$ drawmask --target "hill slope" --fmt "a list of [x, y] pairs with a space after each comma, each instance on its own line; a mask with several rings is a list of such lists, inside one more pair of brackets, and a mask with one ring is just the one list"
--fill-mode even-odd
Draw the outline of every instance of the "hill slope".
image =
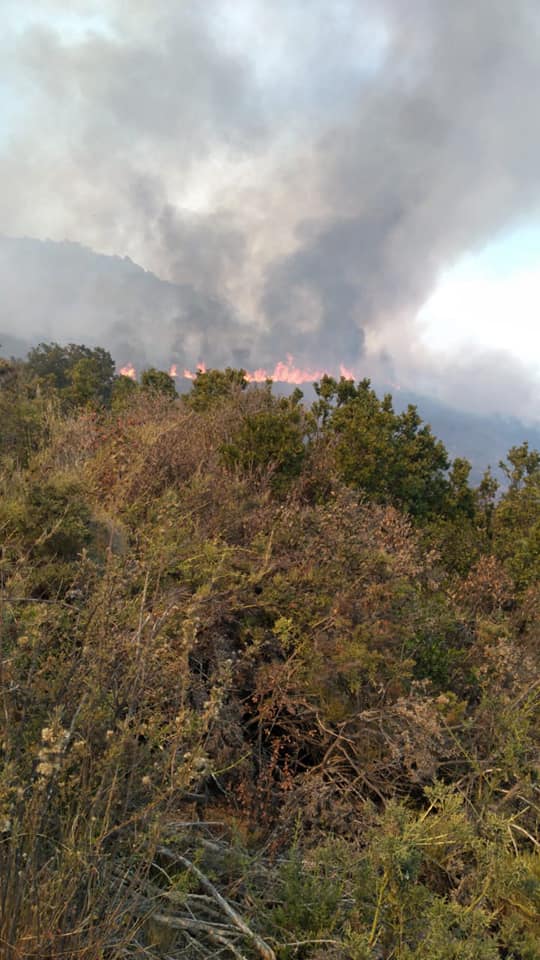
[[187, 398], [134, 387], [119, 407], [74, 405], [73, 394], [34, 389], [20, 365], [3, 364], [0, 380], [0, 530], [0, 686], [0, 940], [5, 960], [122, 960], [212, 960], [218, 955], [265, 960], [504, 960], [537, 958], [540, 909], [538, 766], [540, 704], [537, 674], [540, 601], [540, 457], [516, 461], [512, 487], [497, 501], [468, 487], [462, 474], [444, 481], [440, 447], [413, 417], [398, 418], [366, 388], [321, 413], [319, 428], [295, 398], [274, 397], [265, 387], [243, 388], [224, 373], [201, 375]]

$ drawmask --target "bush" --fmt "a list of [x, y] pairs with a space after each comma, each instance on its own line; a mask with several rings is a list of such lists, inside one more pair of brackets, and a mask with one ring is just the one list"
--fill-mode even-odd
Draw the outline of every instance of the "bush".
[[[0, 938], [8, 960], [26, 957], [151, 958], [223, 955], [346, 960], [485, 958], [529, 960], [537, 956], [540, 877], [537, 858], [539, 713], [537, 674], [539, 599], [533, 555], [537, 462], [528, 449], [511, 452], [509, 487], [497, 502], [489, 477], [476, 492], [469, 487], [467, 463], [445, 474], [438, 445], [410, 411], [402, 420], [364, 384], [323, 382], [315, 410], [306, 412], [298, 397], [275, 399], [268, 387], [248, 387], [240, 371], [200, 373], [192, 397], [171, 404], [171, 393], [118, 383], [119, 406], [77, 409], [52, 387], [50, 396], [16, 364], [5, 368], [4, 393], [38, 413], [39, 431], [28, 443], [24, 416], [10, 420], [0, 474], [0, 654], [2, 701], [0, 716]], [[371, 409], [383, 432], [372, 443], [366, 410]], [[361, 442], [348, 458], [344, 439], [359, 429]]]

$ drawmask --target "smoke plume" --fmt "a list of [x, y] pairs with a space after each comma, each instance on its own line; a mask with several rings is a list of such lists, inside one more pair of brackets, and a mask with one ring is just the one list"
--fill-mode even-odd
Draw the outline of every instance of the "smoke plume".
[[[427, 381], [436, 369], [440, 391], [449, 397], [458, 385], [462, 401], [479, 408], [497, 404], [499, 371], [513, 369], [498, 355], [485, 354], [445, 361], [426, 352], [414, 319], [443, 271], [502, 231], [536, 216], [540, 202], [539, 154], [540, 10], [535, 0], [454, 0], [343, 0], [330, 4], [317, 0], [244, 0], [181, 4], [168, 0], [125, 5], [121, 0], [66, 5], [52, 0], [8, 0], [2, 53], [7, 82], [1, 104], [7, 121], [0, 145], [0, 232], [62, 242], [60, 247], [5, 241], [0, 251], [3, 303], [0, 312], [0, 333], [100, 341], [125, 361], [243, 363], [251, 367], [270, 366], [290, 352], [304, 365], [337, 367], [341, 361], [362, 374], [388, 367], [412, 381]], [[526, 383], [514, 405], [515, 413], [531, 403], [537, 389], [526, 370], [515, 368], [515, 376]], [[106, 261], [64, 241], [74, 241], [117, 259]]]

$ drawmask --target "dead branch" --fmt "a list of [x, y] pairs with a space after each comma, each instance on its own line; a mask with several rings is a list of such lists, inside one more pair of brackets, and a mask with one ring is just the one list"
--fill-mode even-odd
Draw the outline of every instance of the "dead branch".
[[247, 938], [251, 941], [257, 951], [264, 960], [276, 960], [274, 952], [270, 946], [250, 928], [238, 913], [219, 892], [216, 888], [197, 866], [185, 857], [175, 853], [168, 848], [159, 847], [159, 852], [169, 858], [173, 858], [197, 878], [201, 885], [220, 907], [223, 912], [232, 922], [235, 927]]
[[236, 927], [220, 924], [214, 924], [203, 921], [187, 918], [173, 917], [163, 914], [152, 914], [153, 921], [170, 929], [175, 929], [180, 930], [185, 933], [205, 934], [212, 943], [217, 944], [227, 949], [239, 960], [246, 960], [234, 942], [229, 937], [238, 933]]

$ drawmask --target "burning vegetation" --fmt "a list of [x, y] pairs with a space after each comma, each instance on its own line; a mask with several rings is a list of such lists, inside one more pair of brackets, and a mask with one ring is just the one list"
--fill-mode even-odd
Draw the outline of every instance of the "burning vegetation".
[[[247, 383], [264, 383], [269, 381], [294, 385], [310, 384], [325, 377], [331, 376], [331, 372], [324, 369], [319, 370], [295, 366], [294, 358], [289, 353], [285, 362], [279, 360], [271, 371], [260, 367], [252, 371], [242, 371]], [[184, 380], [194, 381], [198, 375], [206, 373], [208, 368], [202, 361], [197, 364], [195, 371], [184, 368], [181, 375]], [[131, 362], [120, 368], [120, 374], [135, 380], [137, 379], [137, 371]], [[354, 372], [343, 364], [339, 364], [339, 376], [349, 380], [355, 380]], [[175, 380], [179, 375], [177, 363], [172, 363], [169, 370], [169, 376]]]
[[[24, 363], [0, 361], [0, 612], [2, 685], [0, 799], [0, 954], [8, 960], [27, 958], [241, 958], [331, 960], [531, 960], [538, 956], [540, 881], [538, 852], [539, 772], [540, 455], [523, 444], [508, 453], [504, 492], [488, 471], [478, 486], [471, 486], [467, 461], [451, 458], [414, 407], [397, 414], [390, 400], [343, 371], [339, 380], [319, 372], [315, 402], [307, 408], [298, 389], [289, 398], [274, 396], [265, 371], [197, 369], [188, 394], [177, 397], [173, 371], [115, 369], [106, 351], [41, 344]], [[301, 373], [288, 361], [289, 383]]]

